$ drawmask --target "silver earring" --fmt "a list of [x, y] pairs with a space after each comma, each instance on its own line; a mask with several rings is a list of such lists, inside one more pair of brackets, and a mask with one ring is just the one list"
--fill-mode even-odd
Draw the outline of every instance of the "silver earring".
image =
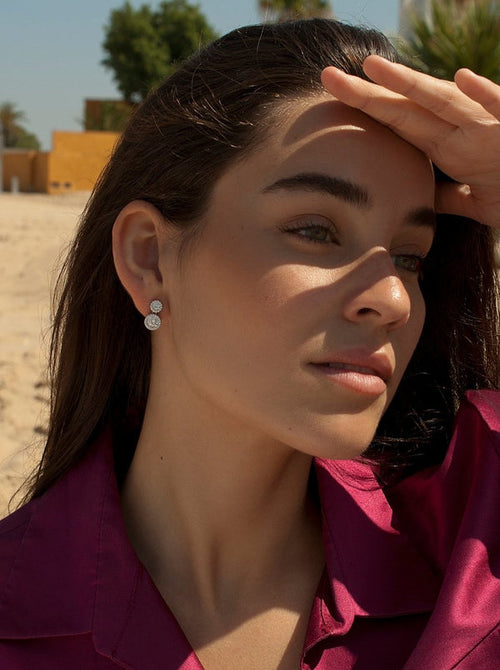
[[150, 307], [151, 313], [146, 316], [144, 320], [145, 327], [149, 330], [153, 331], [158, 329], [161, 325], [161, 320], [158, 314], [163, 309], [163, 305], [161, 301], [156, 299], [150, 303]]

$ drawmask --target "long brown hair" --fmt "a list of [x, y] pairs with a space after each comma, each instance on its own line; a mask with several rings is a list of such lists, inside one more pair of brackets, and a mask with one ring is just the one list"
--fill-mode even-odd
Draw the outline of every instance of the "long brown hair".
[[[31, 482], [27, 499], [41, 495], [58, 477], [72, 467], [107, 424], [115, 431], [115, 454], [118, 477], [126, 472], [134, 451], [147, 398], [151, 359], [150, 339], [139, 314], [116, 276], [111, 250], [111, 230], [118, 213], [130, 201], [141, 198], [155, 205], [168, 220], [183, 229], [188, 240], [222, 170], [261, 142], [283, 104], [295, 98], [324, 93], [320, 81], [320, 71], [330, 64], [363, 78], [362, 62], [372, 52], [394, 60], [398, 57], [386, 38], [378, 32], [323, 19], [276, 24], [252, 26], [232, 31], [187, 61], [145, 101], [131, 120], [90, 199], [58, 283], [50, 363], [52, 396], [49, 430], [43, 458]], [[496, 385], [498, 374], [496, 320], [491, 236], [479, 225], [439, 226], [435, 251], [423, 284], [429, 314], [426, 328], [415, 357], [395, 401], [387, 413], [378, 439], [368, 453], [371, 458], [380, 458], [386, 471], [406, 472], [402, 467], [422, 467], [443, 453], [457, 400], [465, 388]], [[423, 397], [414, 390], [425, 387], [430, 395]], [[405, 433], [411, 438], [406, 448]]]

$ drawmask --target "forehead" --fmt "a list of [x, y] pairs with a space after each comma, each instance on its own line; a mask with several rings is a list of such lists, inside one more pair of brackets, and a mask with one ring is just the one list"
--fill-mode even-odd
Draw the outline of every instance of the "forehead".
[[434, 195], [434, 179], [430, 160], [420, 151], [400, 138], [388, 129], [361, 112], [329, 98], [313, 97], [285, 104], [274, 111], [273, 118], [264, 134], [265, 138], [252, 153], [230, 169], [226, 175], [229, 181], [249, 186], [253, 183], [263, 188], [275, 180], [302, 172], [319, 172], [347, 179], [360, 184], [376, 198], [382, 199], [403, 191], [414, 199], [424, 201], [416, 204], [431, 206]]
[[372, 119], [362, 112], [334, 100], [309, 100], [303, 101], [290, 109], [286, 119], [277, 133], [272, 133], [275, 144], [274, 148], [278, 150], [282, 159], [291, 163], [295, 160], [317, 160], [333, 167], [337, 166], [345, 170], [352, 168], [359, 171], [362, 167], [401, 171], [401, 168], [433, 177], [430, 161], [422, 152], [399, 137], [393, 131]]

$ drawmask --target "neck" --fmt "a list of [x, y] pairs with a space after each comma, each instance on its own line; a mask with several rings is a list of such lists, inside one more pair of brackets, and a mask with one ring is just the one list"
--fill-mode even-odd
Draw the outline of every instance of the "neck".
[[316, 512], [308, 502], [307, 491], [311, 461], [310, 457], [248, 430], [228, 417], [207, 417], [206, 408], [191, 404], [167, 403], [165, 398], [151, 393], [135, 457], [122, 490], [122, 506], [132, 544], [166, 600], [194, 600], [208, 614], [237, 609], [260, 591], [276, 590], [279, 581], [309, 565], [313, 565], [318, 576], [322, 563], [319, 525]]

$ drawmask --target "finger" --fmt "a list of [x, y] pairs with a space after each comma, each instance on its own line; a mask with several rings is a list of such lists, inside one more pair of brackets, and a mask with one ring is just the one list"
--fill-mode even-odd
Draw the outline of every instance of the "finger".
[[468, 185], [455, 183], [441, 183], [437, 185], [435, 199], [436, 212], [463, 216], [469, 218], [496, 229], [500, 229], [500, 202], [485, 208], [482, 204], [480, 199], [476, 198]]
[[335, 97], [345, 103], [362, 111], [391, 129], [404, 139], [417, 146], [435, 160], [440, 160], [436, 154], [436, 146], [448, 135], [455, 130], [455, 126], [448, 123], [403, 96], [388, 90], [383, 87], [355, 76], [349, 75], [333, 67], [327, 67], [322, 74], [322, 82], [326, 89]]
[[455, 77], [455, 81], [457, 85], [463, 93], [481, 105], [487, 111], [497, 119], [500, 120], [500, 87], [488, 79], [474, 73], [468, 69], [464, 68], [457, 71]]
[[475, 203], [472, 198], [470, 189], [468, 185], [447, 182], [443, 182], [436, 185], [435, 203], [436, 211], [440, 213], [457, 215], [472, 218], [476, 218], [477, 214]]
[[435, 203], [436, 211], [442, 213], [453, 214], [470, 218], [500, 231], [500, 201], [495, 190], [493, 194], [489, 193], [489, 199], [485, 201], [484, 196], [476, 196], [474, 192], [467, 184], [449, 183], [439, 183], [436, 188]]
[[333, 66], [329, 66], [322, 71], [321, 80], [326, 89], [333, 95], [349, 105], [365, 111], [366, 106], [369, 105], [373, 98], [377, 97], [392, 101], [404, 101], [404, 97], [384, 88], [353, 75], [350, 75], [339, 69]]
[[398, 63], [394, 63], [376, 55], [371, 55], [365, 59], [363, 67], [367, 76], [375, 82], [391, 90], [412, 100], [442, 119], [457, 126], [462, 126], [471, 122], [471, 120], [484, 115], [482, 107], [460, 90], [455, 83], [437, 79], [429, 75], [417, 71]]

